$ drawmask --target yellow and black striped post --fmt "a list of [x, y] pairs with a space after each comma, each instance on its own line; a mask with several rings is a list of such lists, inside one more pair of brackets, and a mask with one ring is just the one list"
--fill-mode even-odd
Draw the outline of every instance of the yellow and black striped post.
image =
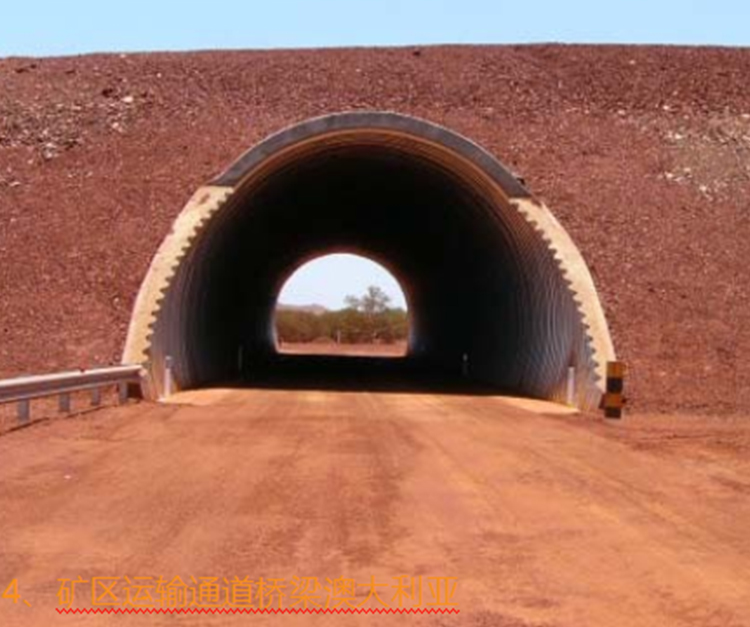
[[618, 419], [622, 417], [622, 411], [625, 401], [623, 393], [623, 383], [625, 371], [625, 363], [618, 361], [607, 362], [607, 369], [606, 390], [603, 400], [603, 407], [606, 418], [616, 418]]

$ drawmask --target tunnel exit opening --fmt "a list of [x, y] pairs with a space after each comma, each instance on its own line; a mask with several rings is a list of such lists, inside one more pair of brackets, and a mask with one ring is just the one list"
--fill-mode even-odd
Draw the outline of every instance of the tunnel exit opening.
[[407, 299], [399, 282], [385, 267], [374, 260], [357, 254], [338, 252], [321, 255], [300, 265], [285, 281], [277, 296], [274, 311], [274, 339], [277, 353], [288, 355], [331, 355], [365, 357], [403, 358], [406, 354], [409, 335], [409, 316]]
[[[392, 113], [364, 112], [329, 115], [295, 125], [259, 143], [210, 184], [199, 189], [177, 219], [152, 262], [136, 302], [123, 357], [125, 362], [145, 364], [154, 397], [162, 391], [165, 358], [170, 357], [176, 388], [185, 390], [240, 379], [236, 347], [242, 346], [244, 367], [258, 384], [283, 385], [297, 376], [301, 363], [277, 351], [274, 327], [275, 300], [285, 279], [304, 262], [330, 251], [347, 250], [375, 259], [394, 272], [408, 295], [411, 327], [407, 354], [398, 366], [374, 361], [348, 363], [345, 373], [337, 359], [305, 361], [308, 374], [327, 373], [364, 384], [383, 373], [397, 381], [415, 377], [439, 386], [445, 381], [465, 380], [518, 395], [561, 401], [570, 397], [580, 407], [595, 407], [601, 398], [606, 361], [614, 359], [614, 351], [593, 281], [580, 252], [554, 216], [491, 154], [467, 139], [435, 124]], [[569, 389], [571, 369], [575, 373], [573, 394]]]

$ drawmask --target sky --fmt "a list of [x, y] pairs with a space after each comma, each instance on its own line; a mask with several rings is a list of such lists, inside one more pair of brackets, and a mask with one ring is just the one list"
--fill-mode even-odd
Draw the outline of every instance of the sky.
[[[750, 46], [750, 0], [261, 0], [203, 0], [44, 0], [30, 1], [0, 0], [0, 56], [52, 56], [102, 52], [127, 52], [173, 50], [286, 48], [489, 43], [535, 43], [539, 42], [665, 44]], [[338, 254], [305, 267], [283, 292], [283, 301], [295, 304], [319, 303], [332, 308], [341, 307], [345, 294], [361, 294], [371, 283], [385, 288], [399, 305], [404, 300], [393, 278], [373, 263]]]
[[452, 43], [516, 43], [539, 42], [600, 43], [644, 43], [750, 45], [750, 2], [746, 0], [257, 0], [108, 0], [44, 0], [30, 1], [0, 0], [0, 56], [44, 56], [106, 51], [120, 52], [233, 48], [279, 48]]
[[347, 295], [362, 296], [369, 285], [375, 285], [383, 289], [391, 298], [391, 306], [406, 308], [404, 294], [398, 282], [385, 268], [370, 260], [356, 255], [346, 254], [331, 254], [314, 259], [301, 267], [291, 276], [282, 289], [278, 299], [279, 303], [299, 305], [319, 304], [331, 309], [341, 309], [344, 305], [344, 300]]

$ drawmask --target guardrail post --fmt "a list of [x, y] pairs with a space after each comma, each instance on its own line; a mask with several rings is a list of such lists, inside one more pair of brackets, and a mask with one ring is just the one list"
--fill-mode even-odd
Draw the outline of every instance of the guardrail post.
[[575, 367], [571, 366], [568, 369], [567, 380], [566, 401], [569, 406], [575, 406]]
[[120, 404], [125, 404], [128, 400], [128, 383], [122, 381], [118, 383], [118, 400]]
[[30, 402], [27, 398], [19, 401], [17, 407], [17, 417], [19, 422], [24, 423], [28, 422], [30, 419]]
[[91, 406], [101, 406], [101, 388], [96, 387], [92, 389], [91, 394]]
[[70, 413], [71, 409], [71, 398], [70, 393], [62, 393], [59, 397], [58, 409], [60, 413]]

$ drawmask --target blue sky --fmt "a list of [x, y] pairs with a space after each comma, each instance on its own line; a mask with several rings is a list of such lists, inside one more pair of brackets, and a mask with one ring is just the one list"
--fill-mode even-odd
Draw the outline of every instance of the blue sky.
[[365, 258], [349, 254], [333, 254], [317, 258], [301, 267], [292, 275], [283, 288], [278, 299], [280, 303], [301, 305], [312, 304], [320, 304], [332, 309], [342, 308], [346, 295], [362, 296], [369, 285], [378, 285], [392, 298], [391, 306], [407, 307], [401, 287], [393, 276], [381, 266]]
[[[309, 0], [217, 0], [199, 2], [188, 0], [46, 0], [28, 1], [0, 0], [0, 57], [67, 55], [95, 52], [121, 52], [171, 50], [322, 47], [454, 43], [517, 43], [540, 42], [592, 43], [654, 43], [750, 46], [750, 0]], [[376, 265], [347, 256], [335, 256], [304, 269], [282, 293], [283, 301], [298, 304], [318, 303], [331, 307], [341, 307], [345, 294], [361, 294], [370, 283], [384, 287], [399, 305], [404, 301], [394, 280]]]
[[746, 0], [328, 0], [216, 0], [199, 2], [188, 0], [46, 0], [30, 1], [0, 0], [0, 56], [76, 54], [97, 51], [126, 51], [338, 46], [430, 44], [435, 43], [512, 43], [558, 41], [562, 42], [750, 45], [750, 2]]

